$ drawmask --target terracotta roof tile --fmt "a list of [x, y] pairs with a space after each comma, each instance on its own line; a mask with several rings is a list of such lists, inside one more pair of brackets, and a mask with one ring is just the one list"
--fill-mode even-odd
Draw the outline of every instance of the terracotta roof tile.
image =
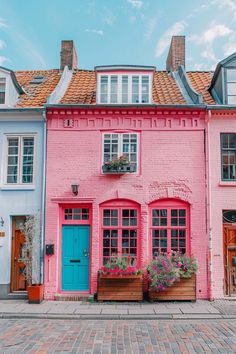
[[[94, 71], [78, 70], [74, 72], [72, 80], [64, 96], [59, 103], [74, 104], [96, 104], [96, 76]], [[184, 104], [186, 103], [184, 99], [173, 78], [166, 72], [154, 72], [153, 89], [153, 99], [154, 103], [161, 104]]]
[[174, 80], [167, 72], [163, 71], [157, 71], [154, 73], [153, 86], [153, 99], [154, 103], [159, 104], [184, 104], [186, 103], [175, 81]]
[[[46, 102], [47, 97], [52, 93], [61, 78], [61, 74], [59, 70], [54, 69], [52, 70], [45, 70], [23, 71], [16, 71], [15, 74], [18, 82], [24, 89], [26, 93], [21, 95], [15, 107], [38, 107], [43, 106]], [[31, 82], [35, 76], [43, 76], [44, 78], [43, 82], [38, 84], [31, 84]]]
[[210, 85], [212, 77], [213, 72], [187, 72], [187, 75], [194, 90], [196, 91], [203, 96], [204, 103], [209, 104], [215, 104], [215, 102], [208, 90], [207, 90]]
[[84, 70], [76, 70], [73, 74], [73, 76], [68, 88], [64, 96], [61, 100], [60, 103], [71, 104], [69, 103], [76, 104], [91, 104], [96, 103], [96, 80], [95, 73], [94, 71]]

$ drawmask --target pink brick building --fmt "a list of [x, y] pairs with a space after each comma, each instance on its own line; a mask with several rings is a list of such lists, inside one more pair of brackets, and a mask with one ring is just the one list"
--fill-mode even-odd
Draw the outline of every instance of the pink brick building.
[[[157, 252], [168, 252], [173, 249], [193, 255], [199, 260], [200, 271], [197, 277], [197, 298], [208, 298], [208, 276], [207, 272], [208, 244], [206, 229], [205, 151], [204, 146], [205, 110], [202, 105], [188, 105], [184, 96], [174, 78], [166, 71], [156, 71], [155, 67], [135, 66], [110, 66], [106, 67], [96, 67], [94, 71], [74, 70], [72, 79], [60, 105], [47, 107], [48, 132], [47, 155], [46, 220], [46, 245], [54, 244], [54, 254], [45, 256], [45, 299], [52, 299], [56, 297], [95, 293], [97, 285], [97, 272], [106, 260], [115, 254], [128, 254], [134, 259], [138, 266], [144, 268]], [[103, 167], [105, 162], [125, 155], [130, 162], [129, 168], [115, 173]]]
[[[236, 104], [235, 84], [234, 55], [219, 63], [213, 76], [211, 72], [185, 72], [184, 36], [173, 37], [168, 57], [166, 71], [158, 71], [155, 67], [126, 65], [100, 66], [92, 70], [77, 69], [76, 54], [72, 42], [64, 42], [61, 53], [61, 69], [68, 65], [71, 77], [58, 105], [47, 105], [48, 138], [47, 145], [46, 222], [45, 241], [46, 245], [45, 268], [45, 299], [94, 294], [97, 289], [97, 273], [99, 268], [114, 255], [130, 255], [139, 267], [144, 268], [156, 253], [174, 250], [194, 255], [200, 264], [197, 276], [197, 299], [218, 298], [236, 292], [236, 273], [236, 233], [235, 229], [236, 215], [235, 194], [236, 172], [236, 134], [235, 111], [231, 105]], [[118, 169], [107, 162], [115, 159], [130, 161]]]

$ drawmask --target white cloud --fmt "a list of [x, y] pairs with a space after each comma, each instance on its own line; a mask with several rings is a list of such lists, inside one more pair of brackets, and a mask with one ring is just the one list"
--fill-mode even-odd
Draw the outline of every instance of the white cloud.
[[2, 56], [0, 56], [0, 65], [1, 67], [4, 63], [5, 62], [9, 60], [5, 57], [3, 56]]
[[234, 18], [236, 18], [236, 4], [235, 0], [212, 0], [212, 4], [217, 5], [218, 5], [219, 8], [223, 8], [224, 11], [227, 7], [227, 9], [230, 10], [230, 11]]
[[233, 32], [231, 29], [224, 25], [218, 24], [219, 25], [212, 24], [210, 28], [209, 28], [201, 35], [199, 39], [200, 41], [204, 41], [206, 43], [213, 43], [214, 40], [219, 37], [223, 37], [229, 35]]
[[102, 36], [104, 35], [104, 31], [103, 30], [91, 29], [85, 29], [85, 32], [92, 33]]
[[6, 45], [6, 43], [2, 40], [0, 38], [0, 49], [3, 49]]
[[152, 17], [154, 18], [149, 19], [147, 23], [147, 29], [144, 35], [147, 40], [150, 40], [153, 33], [156, 27], [157, 21], [157, 17]]
[[155, 54], [156, 57], [160, 57], [169, 46], [171, 38], [173, 35], [177, 35], [181, 33], [188, 25], [185, 21], [179, 21], [181, 22], [177, 22], [172, 26], [163, 34], [161, 38], [157, 43], [156, 47]]
[[208, 48], [201, 52], [201, 56], [206, 59], [216, 62], [217, 60], [217, 59], [211, 46], [208, 47]]
[[103, 22], [111, 26], [111, 24], [112, 26], [114, 22], [116, 18], [116, 16], [106, 7], [104, 7], [101, 15]]
[[5, 20], [4, 19], [0, 17], [0, 28], [4, 28], [8, 27]]
[[143, 5], [143, 1], [139, 0], [127, 0], [128, 2], [129, 3], [134, 7], [138, 9], [141, 9]]

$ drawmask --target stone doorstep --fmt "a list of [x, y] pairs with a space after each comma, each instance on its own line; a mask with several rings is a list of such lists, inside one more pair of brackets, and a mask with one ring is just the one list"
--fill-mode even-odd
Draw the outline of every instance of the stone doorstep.
[[55, 301], [86, 301], [90, 299], [94, 299], [92, 298], [94, 297], [89, 294], [72, 295], [68, 295], [58, 294], [56, 295], [55, 296]]

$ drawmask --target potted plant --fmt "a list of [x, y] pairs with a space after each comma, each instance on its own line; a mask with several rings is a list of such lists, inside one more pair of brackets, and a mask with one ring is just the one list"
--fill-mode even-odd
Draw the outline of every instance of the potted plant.
[[25, 264], [24, 274], [26, 279], [27, 283], [28, 298], [30, 303], [40, 303], [43, 299], [43, 284], [40, 283], [40, 218], [38, 214], [37, 215], [27, 216], [23, 226], [21, 230], [25, 237], [25, 242], [23, 252], [23, 258], [21, 259]]
[[128, 172], [135, 172], [135, 167], [132, 165], [130, 163], [127, 156], [125, 155], [123, 155], [119, 157], [119, 158], [108, 161], [102, 166], [103, 172], [104, 173], [120, 173], [120, 174]]
[[196, 300], [196, 275], [198, 267], [195, 257], [190, 257], [185, 254], [184, 255], [177, 252], [174, 252], [169, 256], [165, 254], [161, 254], [156, 257], [152, 261], [148, 267], [149, 293], [149, 298], [152, 300], [160, 300], [164, 301], [173, 300]]
[[98, 290], [97, 297], [98, 301], [111, 300], [118, 300], [139, 301], [143, 300], [143, 274], [142, 270], [136, 268], [132, 260], [128, 257], [113, 258], [102, 267], [98, 272]]

